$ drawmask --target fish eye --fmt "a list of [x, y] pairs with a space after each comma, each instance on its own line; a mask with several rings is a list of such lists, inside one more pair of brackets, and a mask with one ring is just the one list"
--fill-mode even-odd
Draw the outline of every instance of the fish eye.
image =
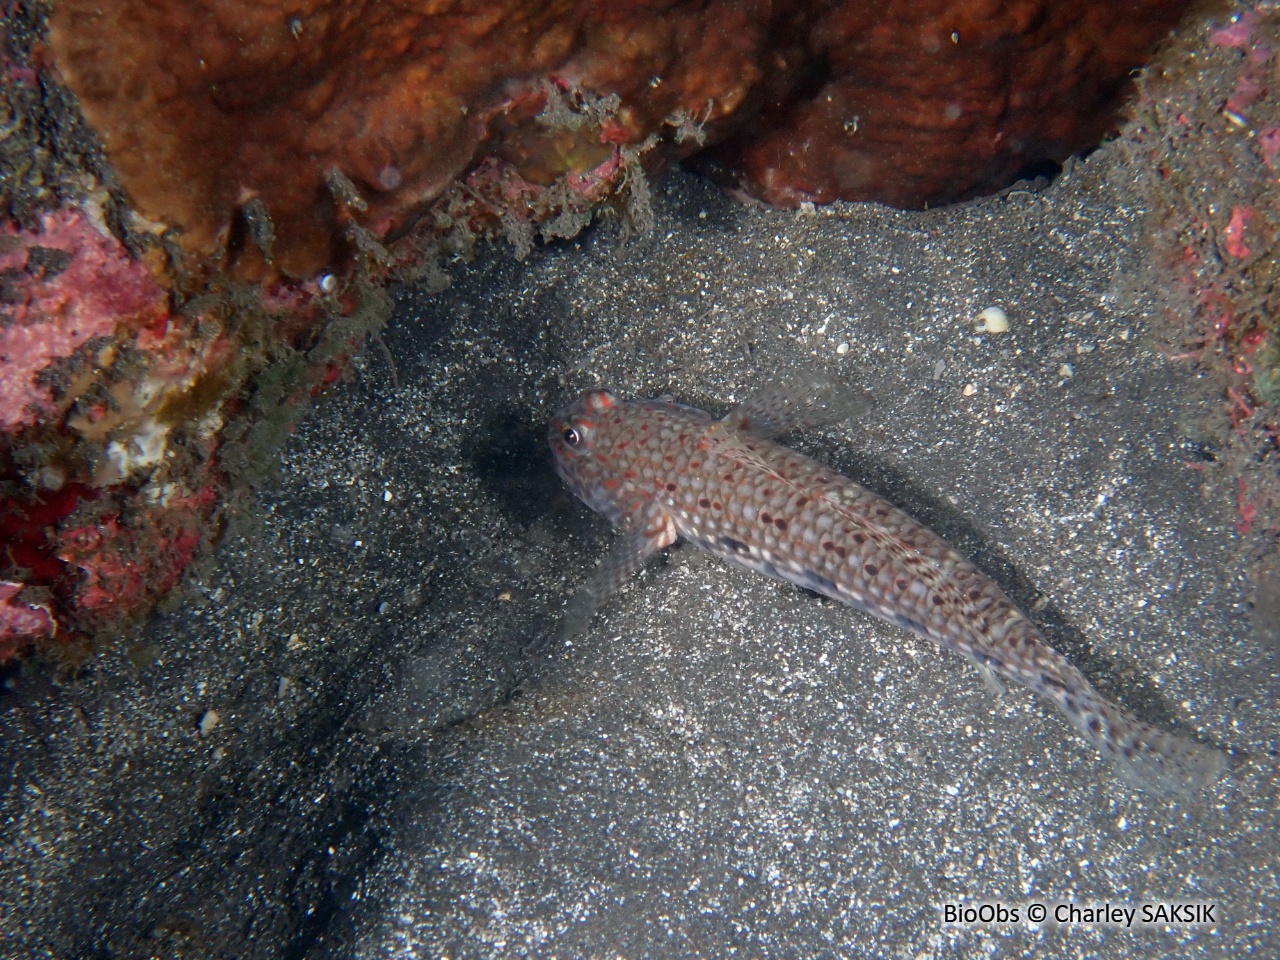
[[574, 427], [565, 427], [562, 433], [562, 437], [565, 443], [571, 447], [576, 447], [581, 441], [581, 435]]

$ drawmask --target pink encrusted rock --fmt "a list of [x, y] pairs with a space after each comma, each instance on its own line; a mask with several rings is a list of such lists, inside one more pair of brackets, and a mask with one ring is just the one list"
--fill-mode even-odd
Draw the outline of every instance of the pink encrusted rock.
[[1231, 217], [1223, 232], [1223, 247], [1230, 256], [1237, 258], [1247, 257], [1252, 250], [1245, 242], [1245, 232], [1253, 212], [1240, 206], [1235, 206], [1232, 211]]
[[1260, 152], [1265, 163], [1274, 170], [1280, 170], [1279, 158], [1280, 160], [1280, 127], [1270, 127], [1258, 133], [1257, 140]]
[[[98, 227], [81, 209], [66, 209], [44, 215], [40, 232], [20, 230], [7, 223], [0, 230], [0, 274], [18, 278], [9, 287], [17, 293], [17, 302], [5, 308], [0, 328], [0, 432], [9, 432], [58, 413], [53, 391], [42, 377], [52, 366], [69, 358], [92, 338], [112, 336], [124, 324], [140, 327], [160, 316], [165, 310], [166, 294], [141, 261], [131, 259], [121, 243]], [[60, 251], [68, 257], [62, 271], [44, 270], [32, 256], [36, 250]]]
[[18, 598], [25, 584], [0, 579], [0, 663], [13, 655], [16, 646], [40, 639], [53, 638], [58, 626], [46, 606], [27, 603]]
[[1209, 41], [1211, 45], [1232, 49], [1239, 49], [1248, 46], [1252, 41], [1252, 34], [1260, 19], [1260, 14], [1256, 11], [1249, 11], [1231, 24], [1214, 30], [1210, 34]]
[[120, 622], [147, 610], [157, 597], [173, 588], [202, 545], [207, 547], [209, 511], [220, 496], [214, 487], [206, 487], [195, 492], [182, 490], [164, 493], [157, 504], [143, 509], [132, 503], [133, 512], [126, 520], [115, 514], [102, 515], [95, 522], [62, 530], [58, 537], [57, 558], [79, 573], [71, 606], [78, 625], [85, 631]]

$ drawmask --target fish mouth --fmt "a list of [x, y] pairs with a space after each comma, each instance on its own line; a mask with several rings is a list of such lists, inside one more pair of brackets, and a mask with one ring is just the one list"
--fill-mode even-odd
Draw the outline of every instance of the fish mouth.
[[553, 460], [555, 471], [560, 478], [573, 492], [577, 493], [578, 484], [575, 478], [570, 472], [560, 456], [556, 455], [553, 450]]

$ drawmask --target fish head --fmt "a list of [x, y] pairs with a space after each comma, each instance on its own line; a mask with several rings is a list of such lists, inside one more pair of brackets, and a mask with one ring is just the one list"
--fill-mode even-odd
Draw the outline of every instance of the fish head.
[[623, 514], [619, 494], [619, 467], [606, 455], [613, 447], [625, 402], [607, 389], [594, 389], [586, 392], [556, 413], [549, 423], [548, 438], [557, 472], [571, 491], [588, 506], [608, 517], [615, 526], [622, 524]]

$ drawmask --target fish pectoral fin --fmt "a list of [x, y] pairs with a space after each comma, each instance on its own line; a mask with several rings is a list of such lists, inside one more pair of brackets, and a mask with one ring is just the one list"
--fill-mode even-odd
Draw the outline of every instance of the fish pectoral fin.
[[870, 393], [857, 388], [820, 377], [805, 383], [772, 382], [744, 401], [723, 418], [724, 423], [764, 438], [772, 438], [801, 429], [816, 429], [836, 424], [853, 422], [867, 417], [874, 405]]
[[1006, 688], [994, 669], [984, 664], [975, 664], [975, 665], [988, 691], [998, 698], [1002, 697], [1006, 692]]
[[583, 632], [601, 606], [652, 556], [674, 543], [678, 537], [674, 522], [670, 516], [663, 511], [654, 510], [640, 517], [619, 537], [597, 567], [589, 581], [581, 587], [568, 603], [559, 634], [561, 639], [569, 639]]

